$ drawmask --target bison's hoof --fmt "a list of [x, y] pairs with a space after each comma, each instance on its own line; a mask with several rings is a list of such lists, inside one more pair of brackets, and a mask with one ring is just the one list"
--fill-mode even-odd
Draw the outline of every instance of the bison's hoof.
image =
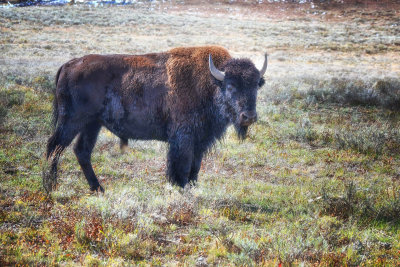
[[56, 189], [57, 183], [57, 178], [55, 173], [48, 171], [43, 171], [42, 176], [42, 178], [43, 186], [47, 194], [51, 193], [52, 191]]
[[92, 187], [89, 189], [93, 192], [102, 193], [104, 193], [104, 189], [101, 185], [97, 185], [99, 186]]

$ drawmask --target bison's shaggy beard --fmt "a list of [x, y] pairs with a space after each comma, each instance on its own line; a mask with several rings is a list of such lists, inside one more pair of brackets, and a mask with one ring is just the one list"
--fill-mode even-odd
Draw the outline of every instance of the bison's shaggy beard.
[[246, 138], [248, 129], [248, 126], [242, 126], [235, 124], [234, 126], [238, 137], [240, 140], [244, 140]]

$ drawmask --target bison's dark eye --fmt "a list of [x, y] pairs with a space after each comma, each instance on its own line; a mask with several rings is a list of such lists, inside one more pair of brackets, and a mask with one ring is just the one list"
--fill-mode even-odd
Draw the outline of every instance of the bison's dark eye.
[[262, 77], [261, 77], [258, 83], [258, 86], [261, 87], [265, 84], [265, 79]]
[[229, 84], [228, 84], [226, 88], [228, 92], [232, 93], [236, 91], [236, 89], [233, 85]]
[[262, 77], [261, 77], [258, 83], [258, 87], [260, 88], [261, 87], [265, 84], [265, 79]]

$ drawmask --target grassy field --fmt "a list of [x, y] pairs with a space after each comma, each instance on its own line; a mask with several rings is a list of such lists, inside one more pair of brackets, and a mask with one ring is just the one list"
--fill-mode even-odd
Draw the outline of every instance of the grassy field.
[[[58, 265], [123, 266], [127, 265], [242, 266], [312, 265], [321, 266], [398, 266], [400, 262], [400, 155], [400, 19], [397, 7], [386, 6], [375, 11], [367, 8], [329, 9], [310, 8], [308, 4], [299, 9], [292, 6], [234, 5], [223, 3], [206, 5], [158, 3], [97, 7], [83, 5], [56, 7], [0, 8], [0, 265]], [[118, 139], [106, 130], [102, 130], [92, 157], [94, 169], [106, 190], [105, 194], [92, 194], [70, 148], [61, 159], [58, 189], [46, 196], [42, 187], [42, 171], [48, 167], [44, 157], [46, 142], [51, 133], [51, 107], [55, 73], [60, 65], [69, 59], [91, 53], [122, 53], [137, 54], [162, 51], [179, 46], [197, 46], [206, 44], [224, 45], [235, 57], [248, 57], [261, 67], [265, 50], [271, 55], [265, 85], [260, 92], [257, 106], [259, 121], [251, 127], [248, 138], [241, 143], [231, 128], [203, 161], [198, 186], [179, 191], [165, 180], [166, 144], [158, 142], [130, 141], [128, 150], [121, 154]]]

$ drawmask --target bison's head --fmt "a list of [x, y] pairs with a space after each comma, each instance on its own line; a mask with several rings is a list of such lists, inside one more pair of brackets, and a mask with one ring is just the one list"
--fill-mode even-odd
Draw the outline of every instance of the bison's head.
[[221, 90], [221, 96], [224, 107], [224, 112], [234, 126], [239, 137], [242, 139], [246, 137], [248, 126], [257, 121], [256, 105], [257, 91], [264, 83], [264, 79], [263, 76], [267, 68], [267, 55], [265, 55], [265, 60], [262, 69], [259, 71], [249, 59], [229, 59], [223, 67], [223, 71], [218, 70], [213, 63], [211, 55], [209, 55], [209, 66], [211, 74], [212, 74]]

